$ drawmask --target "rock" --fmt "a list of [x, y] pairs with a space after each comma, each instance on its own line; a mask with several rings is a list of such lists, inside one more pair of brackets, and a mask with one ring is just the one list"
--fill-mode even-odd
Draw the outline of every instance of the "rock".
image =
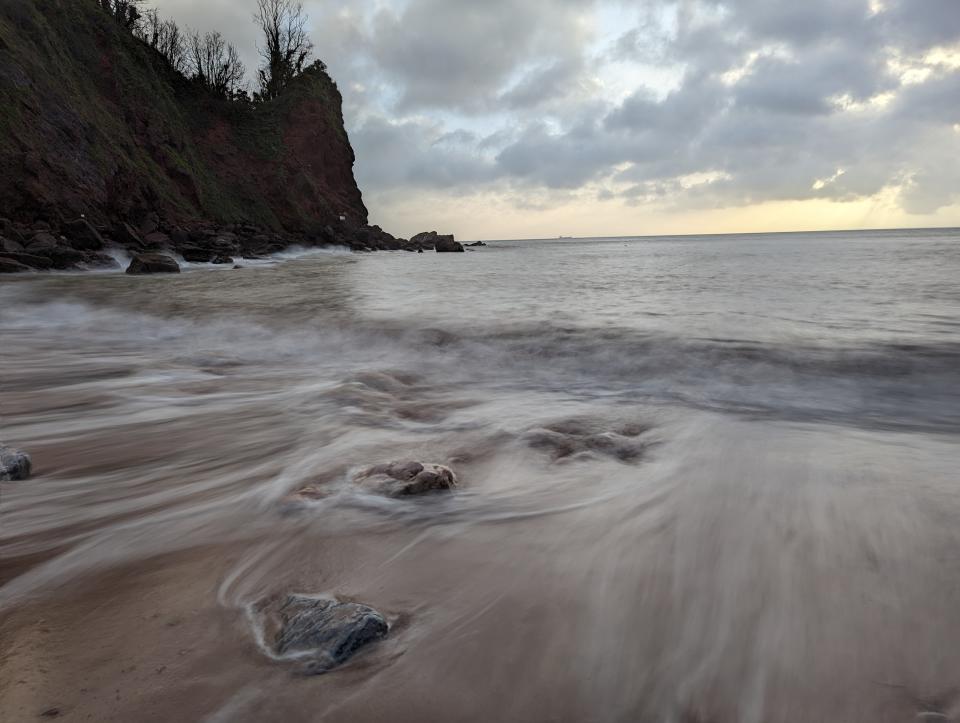
[[463, 252], [464, 248], [460, 243], [456, 242], [453, 235], [442, 235], [434, 231], [418, 233], [410, 239], [408, 243], [417, 248], [433, 248], [438, 252]]
[[30, 254], [48, 256], [60, 246], [59, 242], [53, 235], [48, 232], [43, 231], [34, 235], [27, 245], [25, 250]]
[[148, 212], [139, 225], [139, 233], [145, 237], [158, 230], [159, 225], [159, 217], [157, 213], [153, 212]]
[[417, 251], [417, 253], [424, 253], [423, 249], [422, 248], [418, 248]]
[[21, 253], [25, 250], [23, 245], [17, 241], [9, 239], [4, 237], [0, 237], [0, 252]]
[[31, 473], [32, 463], [30, 456], [23, 452], [9, 447], [0, 446], [0, 480], [9, 481], [17, 481], [29, 479]]
[[99, 232], [84, 218], [80, 218], [66, 224], [64, 228], [65, 235], [66, 235], [72, 248], [76, 250], [98, 251], [104, 247], [104, 241]]
[[212, 258], [211, 263], [216, 265], [220, 265], [233, 264], [233, 258], [230, 256], [221, 254], [217, 254]]
[[120, 265], [116, 259], [109, 255], [104, 253], [89, 253], [85, 260], [84, 265], [90, 268], [108, 269], [113, 268], [119, 268]]
[[192, 246], [181, 248], [181, 254], [185, 261], [192, 263], [209, 263], [213, 257], [213, 251], [209, 249]]
[[453, 235], [448, 235], [444, 236], [439, 236], [435, 245], [435, 252], [464, 252], [464, 246], [458, 242], [455, 241]]
[[183, 246], [189, 245], [190, 241], [189, 234], [184, 230], [180, 228], [176, 228], [171, 231], [170, 236], [173, 245], [178, 249]]
[[483, 247], [488, 245], [482, 241], [477, 241], [475, 242], [464, 245], [467, 247]]
[[305, 672], [312, 674], [324, 673], [344, 663], [360, 649], [387, 636], [389, 627], [384, 617], [374, 609], [365, 605], [322, 598], [301, 594], [293, 594], [288, 597], [279, 610], [281, 625], [275, 640], [276, 651], [280, 656], [294, 654], [301, 658], [306, 653], [309, 658]]
[[170, 238], [164, 233], [157, 231], [153, 231], [144, 235], [143, 242], [145, 247], [152, 250], [163, 249], [170, 246]]
[[32, 268], [18, 261], [5, 257], [0, 257], [0, 274], [11, 273], [17, 273], [28, 272], [32, 270]]
[[144, 253], [135, 256], [126, 270], [127, 274], [175, 273], [180, 273], [180, 267], [174, 259], [166, 255], [158, 253]]
[[69, 269], [74, 268], [83, 263], [87, 258], [85, 253], [65, 245], [60, 245], [49, 252], [48, 256], [51, 260], [55, 269]]
[[458, 482], [452, 470], [446, 466], [435, 464], [425, 464], [414, 461], [402, 461], [368, 468], [354, 477], [355, 483], [376, 493], [394, 497], [417, 495], [435, 491], [449, 490], [457, 486]]
[[142, 239], [138, 232], [130, 225], [126, 223], [116, 223], [112, 229], [112, 235], [113, 239], [128, 249], [137, 249], [142, 248], [143, 244]]
[[40, 256], [24, 253], [0, 253], [1, 256], [9, 260], [17, 262], [33, 269], [41, 269], [45, 270], [53, 267], [53, 261], [49, 258], [45, 256]]
[[532, 430], [525, 435], [528, 446], [546, 453], [556, 462], [571, 461], [600, 457], [608, 457], [626, 463], [635, 463], [641, 460], [650, 444], [638, 438], [646, 432], [646, 428], [638, 425], [631, 425], [614, 429], [604, 429], [604, 425], [599, 421], [573, 419], [550, 425], [546, 427]]

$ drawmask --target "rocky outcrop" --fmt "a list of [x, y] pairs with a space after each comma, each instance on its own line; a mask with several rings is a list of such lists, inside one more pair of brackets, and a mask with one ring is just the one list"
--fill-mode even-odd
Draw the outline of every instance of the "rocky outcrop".
[[392, 497], [418, 495], [430, 492], [450, 490], [456, 487], [459, 482], [451, 469], [443, 465], [410, 461], [403, 461], [371, 467], [354, 476], [354, 483], [370, 491]]
[[145, 253], [134, 256], [125, 272], [129, 274], [180, 273], [180, 268], [177, 262], [169, 256], [158, 253]]
[[466, 244], [464, 245], [468, 248], [473, 247], [484, 247], [488, 245], [485, 242], [481, 241], [477, 241], [475, 242]]
[[434, 231], [418, 233], [411, 238], [409, 243], [421, 249], [434, 249], [438, 252], [464, 252], [464, 247], [458, 242], [456, 242], [453, 235], [442, 235]]
[[[278, 609], [279, 628], [275, 635], [275, 653], [282, 657], [288, 656], [307, 661], [304, 672], [315, 674], [323, 673], [343, 664], [363, 648], [386, 637], [390, 628], [383, 615], [366, 605], [301, 594], [291, 594]], [[271, 614], [268, 607], [266, 614]]]
[[32, 469], [32, 461], [29, 455], [19, 450], [7, 447], [0, 446], [0, 480], [7, 481], [17, 481], [29, 479]]

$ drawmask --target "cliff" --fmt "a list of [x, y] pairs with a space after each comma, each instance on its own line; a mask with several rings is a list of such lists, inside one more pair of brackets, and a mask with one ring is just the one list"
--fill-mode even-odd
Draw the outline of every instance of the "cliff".
[[14, 223], [55, 231], [83, 214], [107, 237], [119, 221], [139, 226], [144, 217], [160, 219], [160, 229], [233, 224], [270, 232], [329, 236], [344, 214], [348, 227], [363, 228], [368, 216], [353, 175], [354, 154], [343, 126], [340, 91], [319, 64], [309, 69], [275, 100], [260, 104], [222, 100], [172, 70], [161, 56], [117, 24], [91, 0], [15, 0], [0, 2], [0, 177], [0, 216]]

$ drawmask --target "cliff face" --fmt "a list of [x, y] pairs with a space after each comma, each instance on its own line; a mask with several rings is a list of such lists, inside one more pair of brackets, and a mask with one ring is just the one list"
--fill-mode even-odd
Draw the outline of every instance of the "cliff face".
[[310, 233], [345, 216], [352, 227], [367, 224], [367, 213], [353, 175], [354, 154], [343, 126], [340, 91], [320, 67], [309, 68], [278, 100], [256, 105], [225, 101], [215, 97], [171, 70], [164, 59], [113, 21], [91, 0], [7, 0], [0, 3], [0, 217], [27, 224], [39, 219], [56, 223], [84, 214], [96, 224], [137, 219], [154, 212], [170, 224], [247, 224], [283, 232]]

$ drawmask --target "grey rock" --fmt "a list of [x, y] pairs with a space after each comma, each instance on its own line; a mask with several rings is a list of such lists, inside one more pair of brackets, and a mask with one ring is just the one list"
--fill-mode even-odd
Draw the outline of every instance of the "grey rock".
[[399, 461], [366, 469], [354, 477], [355, 483], [376, 493], [394, 497], [417, 495], [435, 491], [443, 491], [455, 488], [459, 484], [456, 476], [451, 469], [443, 465], [410, 461]]
[[301, 594], [294, 594], [289, 596], [279, 610], [281, 626], [276, 636], [276, 652], [280, 655], [292, 655], [301, 654], [308, 660], [305, 672], [312, 674], [324, 673], [344, 663], [360, 649], [386, 637], [389, 627], [384, 617], [372, 608], [361, 604], [314, 597]]
[[127, 274], [175, 273], [180, 273], [180, 268], [176, 261], [172, 258], [163, 254], [155, 253], [145, 253], [135, 256], [126, 270]]
[[0, 480], [9, 481], [16, 481], [25, 480], [30, 477], [32, 466], [32, 462], [29, 455], [19, 450], [7, 447], [0, 446]]

